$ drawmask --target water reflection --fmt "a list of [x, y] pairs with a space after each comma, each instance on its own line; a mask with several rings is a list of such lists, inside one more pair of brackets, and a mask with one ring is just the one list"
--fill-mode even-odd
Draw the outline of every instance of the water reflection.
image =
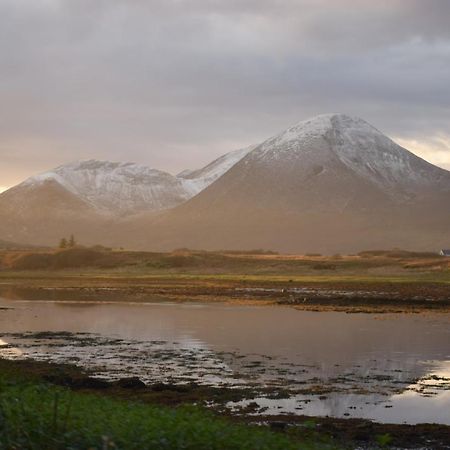
[[[8, 357], [30, 356], [34, 358], [76, 363], [94, 368], [102, 376], [138, 375], [146, 381], [195, 382], [210, 384], [253, 385], [289, 389], [292, 395], [285, 399], [264, 397], [258, 400], [260, 408], [257, 413], [291, 413], [345, 417], [361, 417], [390, 422], [434, 422], [449, 423], [450, 343], [450, 319], [444, 315], [383, 315], [305, 312], [283, 307], [249, 307], [214, 304], [132, 303], [118, 303], [78, 302], [72, 299], [64, 302], [7, 300], [3, 299], [0, 305], [14, 308], [0, 312], [0, 329], [4, 340], [20, 351]], [[233, 408], [246, 407], [246, 401], [228, 405]]]
[[19, 358], [23, 356], [23, 352], [19, 349], [12, 346], [7, 342], [1, 339], [0, 340], [0, 357], [5, 358]]

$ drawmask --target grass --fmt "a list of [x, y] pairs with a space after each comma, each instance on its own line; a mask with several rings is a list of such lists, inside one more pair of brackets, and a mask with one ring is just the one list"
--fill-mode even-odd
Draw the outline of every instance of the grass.
[[388, 282], [419, 281], [445, 283], [450, 283], [450, 260], [431, 253], [416, 253], [400, 251], [382, 252], [365, 252], [359, 255], [347, 256], [321, 256], [246, 254], [182, 251], [166, 253], [101, 251], [90, 249], [78, 248], [60, 251], [34, 252], [12, 251], [0, 251], [0, 276], [14, 278], [37, 278], [72, 277], [118, 279], [128, 278], [145, 279], [211, 279], [234, 281], [244, 278], [251, 281], [287, 281], [291, 279], [300, 282]]
[[[450, 284], [450, 259], [430, 253], [417, 253], [401, 251], [368, 252], [358, 255], [317, 256], [199, 252], [185, 250], [168, 253], [105, 251], [79, 248], [61, 251], [57, 250], [44, 252], [0, 251], [0, 294], [8, 298], [42, 299], [46, 297], [61, 299], [63, 295], [72, 300], [88, 296], [99, 300], [116, 298], [137, 301], [150, 298], [162, 300], [179, 301], [193, 300], [197, 301], [256, 302], [267, 304], [293, 304], [300, 309], [317, 310], [318, 305], [329, 310], [344, 310], [362, 312], [359, 307], [369, 305], [372, 312], [432, 310], [448, 311], [450, 307], [448, 292]], [[300, 297], [291, 288], [311, 288], [314, 292]], [[386, 304], [395, 307], [386, 310]], [[79, 296], [74, 295], [78, 288]]]
[[8, 271], [0, 272], [0, 280], [48, 280], [70, 281], [76, 279], [99, 281], [148, 281], [169, 280], [173, 282], [179, 281], [220, 282], [240, 282], [245, 281], [259, 283], [286, 283], [290, 282], [301, 283], [355, 283], [380, 284], [387, 283], [398, 284], [407, 283], [414, 284], [427, 283], [450, 284], [450, 272], [430, 271], [411, 271], [394, 275], [387, 273], [347, 273], [343, 272], [323, 274], [301, 273], [273, 274], [232, 273], [203, 274], [187, 273], [151, 273], [141, 270], [121, 270], [109, 271], [90, 269], [75, 270], [69, 269], [57, 271]]
[[205, 411], [193, 406], [185, 406], [174, 409], [72, 391], [38, 381], [2, 373], [0, 377], [0, 449], [46, 449], [186, 449], [199, 450], [246, 449], [250, 450], [265, 449], [314, 449], [335, 448], [328, 444], [305, 442], [281, 433], [276, 433], [264, 428], [233, 423], [224, 419], [219, 419]]

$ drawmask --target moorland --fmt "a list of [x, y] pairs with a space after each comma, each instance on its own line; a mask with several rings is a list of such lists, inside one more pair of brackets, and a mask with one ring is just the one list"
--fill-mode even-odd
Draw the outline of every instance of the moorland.
[[3, 296], [10, 297], [25, 295], [30, 298], [86, 299], [90, 296], [107, 300], [143, 300], [156, 297], [173, 301], [217, 301], [254, 304], [282, 304], [308, 310], [343, 310], [351, 312], [389, 312], [429, 310], [448, 311], [450, 307], [450, 259], [433, 252], [413, 252], [402, 250], [366, 251], [353, 255], [283, 255], [268, 251], [258, 250], [245, 252], [222, 251], [212, 252], [181, 249], [168, 253], [136, 252], [99, 247], [79, 248], [65, 249], [4, 250], [0, 252], [0, 289]]

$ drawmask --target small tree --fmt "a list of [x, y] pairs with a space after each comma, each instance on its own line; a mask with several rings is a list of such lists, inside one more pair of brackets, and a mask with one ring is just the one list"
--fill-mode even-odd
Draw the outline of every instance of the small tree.
[[62, 238], [60, 241], [59, 246], [59, 248], [63, 249], [67, 248], [68, 242], [67, 244], [67, 240], [66, 238]]
[[72, 248], [76, 246], [76, 242], [73, 233], [70, 237], [68, 244], [69, 247]]

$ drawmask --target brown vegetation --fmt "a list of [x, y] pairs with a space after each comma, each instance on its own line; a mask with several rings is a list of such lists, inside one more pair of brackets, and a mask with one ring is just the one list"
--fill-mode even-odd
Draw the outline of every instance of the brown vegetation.
[[57, 270], [75, 268], [98, 268], [102, 269], [132, 266], [146, 268], [150, 270], [184, 269], [192, 271], [204, 270], [208, 273], [220, 270], [224, 273], [244, 273], [258, 273], [265, 272], [281, 274], [308, 270], [319, 271], [347, 271], [351, 270], [359, 272], [385, 267], [409, 269], [419, 269], [446, 270], [450, 268], [450, 259], [438, 255], [432, 252], [416, 252], [401, 250], [382, 250], [361, 252], [357, 255], [344, 256], [339, 254], [329, 257], [318, 254], [298, 255], [283, 255], [267, 250], [235, 251], [198, 251], [186, 249], [178, 249], [170, 253], [150, 252], [120, 251], [101, 246], [95, 246], [88, 248], [80, 247], [52, 250], [47, 249], [35, 250], [0, 250], [0, 269], [21, 270]]
[[157, 297], [174, 301], [216, 301], [290, 305], [296, 308], [311, 310], [339, 310], [357, 312], [382, 312], [432, 310], [447, 311], [450, 307], [450, 259], [433, 254], [396, 251], [365, 252], [359, 255], [334, 257], [249, 253], [192, 251], [183, 249], [168, 253], [116, 251], [100, 247], [61, 250], [19, 251], [0, 251], [0, 287], [2, 296], [34, 298], [48, 297], [51, 291], [56, 299], [75, 299], [80, 292], [84, 298], [88, 295], [93, 300], [109, 300], [124, 299], [139, 301]]

